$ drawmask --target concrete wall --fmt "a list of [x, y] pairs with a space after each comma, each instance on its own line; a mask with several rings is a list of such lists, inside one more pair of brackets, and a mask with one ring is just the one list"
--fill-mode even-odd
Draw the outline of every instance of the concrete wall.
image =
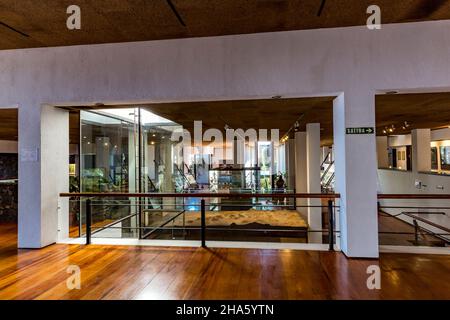
[[[376, 149], [374, 136], [344, 136], [346, 126], [375, 126], [374, 95], [377, 90], [435, 88], [450, 88], [450, 52], [449, 21], [438, 21], [410, 24], [384, 25], [382, 30], [370, 31], [365, 27], [357, 27], [218, 37], [102, 45], [0, 51], [0, 107], [19, 106], [19, 151], [41, 150], [41, 105], [46, 104], [67, 104], [105, 102], [183, 101], [256, 98], [266, 98], [275, 95], [294, 97], [335, 94], [342, 95], [335, 107], [336, 166], [342, 172], [337, 175], [337, 191], [341, 193], [341, 225], [343, 250], [348, 256], [378, 257], [376, 202]], [[21, 162], [19, 166], [19, 215], [35, 215], [36, 222], [48, 213], [41, 211], [41, 166], [48, 166], [42, 162]], [[38, 224], [34, 230], [23, 225], [19, 218], [19, 246], [41, 246], [41, 234], [47, 231]]]

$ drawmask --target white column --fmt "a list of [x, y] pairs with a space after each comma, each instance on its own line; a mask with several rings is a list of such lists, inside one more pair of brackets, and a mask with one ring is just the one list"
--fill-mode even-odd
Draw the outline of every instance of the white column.
[[[295, 135], [295, 185], [297, 193], [307, 193], [307, 164], [306, 153], [307, 155], [306, 146], [306, 132], [296, 132]], [[297, 199], [297, 206], [305, 206], [307, 203], [306, 199]], [[305, 208], [298, 208], [298, 212], [305, 212]]]
[[340, 242], [342, 251], [349, 257], [374, 258], [379, 257], [378, 244], [377, 182], [377, 169], [376, 140], [374, 134], [352, 135], [346, 135], [346, 127], [375, 127], [375, 99], [374, 92], [359, 90], [339, 95], [333, 102], [335, 158], [336, 164], [336, 192], [340, 194], [341, 198], [338, 202], [340, 206], [340, 225], [341, 237]]
[[18, 248], [40, 248], [55, 243], [58, 238], [58, 226], [60, 230], [59, 238], [68, 238], [68, 199], [58, 201], [60, 192], [68, 192], [69, 186], [68, 164], [69, 156], [69, 116], [68, 112], [51, 106], [33, 107], [31, 102], [30, 105], [19, 105], [19, 205], [18, 228]]
[[386, 136], [377, 136], [376, 139], [377, 152], [378, 168], [387, 168], [389, 167], [388, 148], [388, 137]]
[[413, 172], [427, 172], [431, 171], [431, 129], [416, 129], [412, 131], [411, 135], [412, 141], [412, 168]]
[[[321, 193], [320, 174], [321, 155], [320, 142], [320, 124], [318, 123], [306, 124], [306, 134], [307, 182], [307, 193]], [[308, 223], [311, 230], [322, 230], [322, 211], [320, 207], [308, 207]], [[309, 241], [315, 243], [322, 243], [322, 233], [318, 232], [314, 232], [308, 235]], [[307, 203], [310, 206], [321, 206], [321, 199], [308, 199]]]

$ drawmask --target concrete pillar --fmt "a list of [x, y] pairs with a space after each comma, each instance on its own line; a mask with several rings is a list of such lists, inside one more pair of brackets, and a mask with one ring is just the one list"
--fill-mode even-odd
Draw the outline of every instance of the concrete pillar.
[[388, 168], [389, 166], [388, 147], [388, 137], [386, 136], [378, 136], [376, 138], [377, 152], [378, 168]]
[[[320, 124], [318, 123], [306, 124], [306, 149], [307, 171], [307, 193], [321, 193], [320, 175], [321, 177], [320, 168], [321, 163], [320, 132]], [[321, 208], [315, 207], [308, 207], [308, 223], [311, 230], [322, 230], [322, 215]], [[313, 232], [308, 237], [309, 241], [315, 243], [322, 243], [322, 233], [318, 232]], [[307, 203], [310, 206], [321, 206], [321, 199], [308, 199]]]
[[411, 135], [412, 141], [412, 168], [413, 172], [431, 172], [431, 129], [416, 129], [412, 131]]
[[[295, 135], [295, 187], [297, 193], [308, 193], [307, 184], [307, 161], [306, 156], [307, 152], [306, 145], [306, 132], [296, 132]], [[307, 199], [297, 199], [297, 206], [303, 206], [307, 205]], [[305, 208], [298, 207], [298, 212], [305, 212]]]
[[375, 127], [375, 93], [370, 91], [355, 90], [338, 96], [333, 102], [333, 108], [334, 124], [333, 122], [336, 169], [336, 192], [340, 194], [341, 198], [338, 202], [340, 206], [340, 243], [342, 251], [349, 257], [370, 258], [379, 258], [378, 245], [377, 183], [377, 169], [376, 140], [374, 134], [346, 134], [346, 128], [361, 127]]
[[69, 115], [67, 111], [45, 105], [38, 107], [31, 104], [19, 106], [19, 203], [18, 226], [18, 248], [40, 248], [55, 243], [60, 238], [67, 238], [69, 225], [68, 216], [68, 199], [59, 199], [59, 193], [68, 192], [69, 184], [68, 164], [69, 160]]

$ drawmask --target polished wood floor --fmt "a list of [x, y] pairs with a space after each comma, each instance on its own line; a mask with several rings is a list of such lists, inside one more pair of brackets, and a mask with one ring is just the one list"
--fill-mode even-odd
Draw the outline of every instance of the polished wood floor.
[[[40, 250], [17, 250], [16, 225], [0, 225], [0, 299], [450, 299], [450, 256], [395, 254], [382, 254], [380, 260], [348, 259], [340, 253], [281, 250], [205, 249], [197, 248], [166, 248], [111, 246], [54, 245]], [[367, 267], [373, 264], [380, 265], [382, 290], [367, 290]], [[81, 290], [68, 290], [66, 284], [68, 276], [67, 269], [69, 265], [78, 265], [81, 269]]]

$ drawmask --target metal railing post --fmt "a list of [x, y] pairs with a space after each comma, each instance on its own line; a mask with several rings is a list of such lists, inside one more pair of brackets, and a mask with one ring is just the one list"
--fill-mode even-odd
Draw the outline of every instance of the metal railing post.
[[294, 210], [297, 210], [297, 206], [295, 194], [296, 194], [296, 188], [294, 188], [294, 193], [293, 202], [294, 200], [293, 206]]
[[86, 245], [92, 244], [91, 243], [91, 232], [92, 214], [92, 204], [91, 199], [87, 199], [86, 204]]
[[202, 247], [205, 248], [206, 248], [206, 214], [205, 201], [203, 198], [201, 201], [201, 239]]
[[333, 202], [334, 201], [330, 200], [328, 202], [328, 207], [329, 225], [329, 251], [334, 251], [334, 228], [333, 209]]
[[417, 220], [414, 219], [413, 221], [415, 233], [415, 245], [418, 246], [419, 244], [419, 228]]

